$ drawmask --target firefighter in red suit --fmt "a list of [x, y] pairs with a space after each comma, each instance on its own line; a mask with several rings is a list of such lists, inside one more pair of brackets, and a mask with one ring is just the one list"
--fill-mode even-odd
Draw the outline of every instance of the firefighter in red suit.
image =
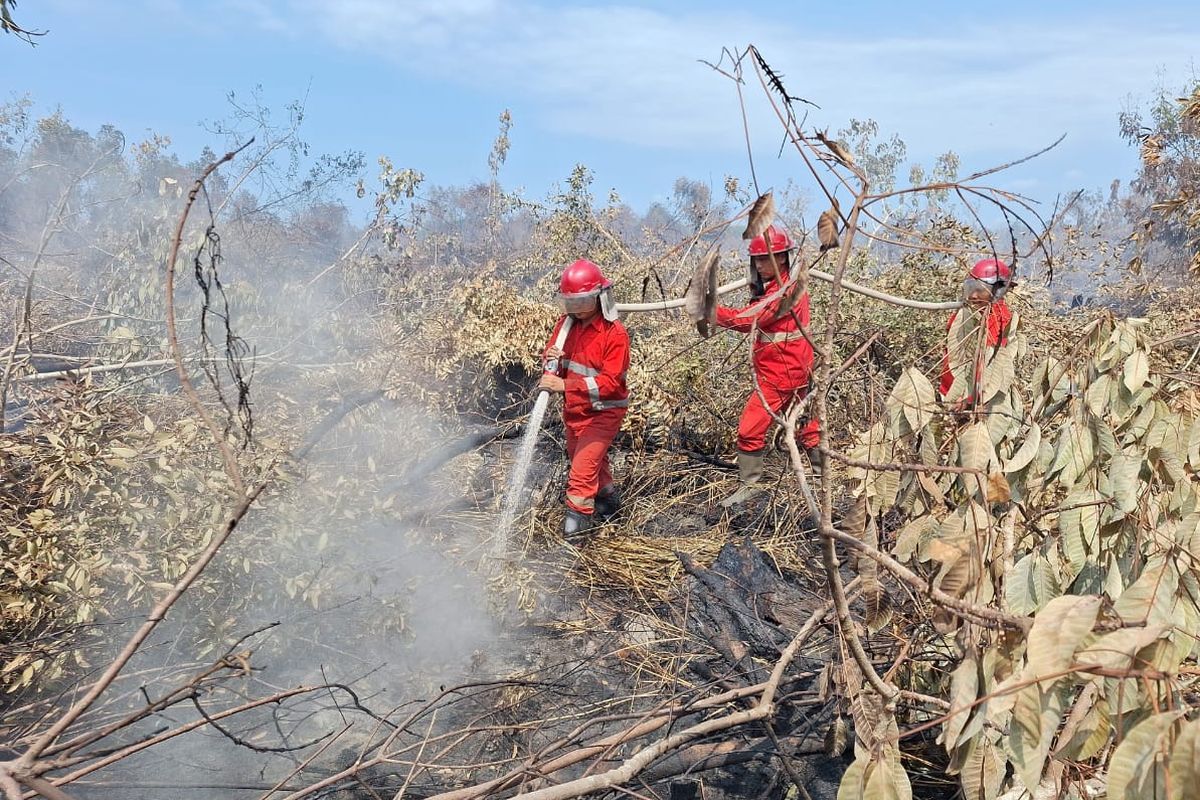
[[[970, 352], [960, 352], [964, 345], [950, 341], [955, 322], [962, 309], [954, 311], [947, 322], [948, 340], [942, 363], [942, 369], [938, 392], [943, 399], [952, 400], [955, 406], [961, 409], [973, 405], [983, 383], [983, 373], [992, 353], [1007, 345], [1014, 318], [1012, 312], [1003, 298], [1013, 281], [1012, 269], [1002, 260], [990, 258], [976, 262], [963, 284], [963, 301], [972, 311], [980, 316], [980, 327], [986, 326], [986, 340], [981, 352], [976, 336], [970, 339], [975, 345]], [[969, 361], [974, 361], [974, 386], [955, 387], [955, 372], [963, 373], [961, 367]]]
[[608, 453], [627, 410], [629, 393], [625, 382], [630, 360], [630, 340], [625, 328], [618, 320], [610, 290], [612, 286], [595, 263], [580, 259], [566, 268], [561, 276], [559, 298], [563, 310], [574, 320], [561, 350], [552, 346], [566, 317], [559, 318], [543, 356], [550, 368], [540, 381], [540, 388], [564, 395], [563, 416], [566, 432], [566, 446], [570, 464], [563, 532], [569, 536], [586, 530], [595, 518], [611, 516], [619, 507], [619, 495], [613, 481]]
[[[814, 352], [802, 329], [807, 330], [810, 322], [810, 297], [804, 292], [785, 313], [779, 314], [780, 297], [755, 307], [764, 297], [772, 294], [788, 281], [793, 243], [785, 231], [770, 226], [764, 233], [749, 242], [751, 304], [745, 308], [718, 307], [717, 325], [741, 332], [755, 332], [752, 355], [754, 376], [758, 388], [751, 388], [739, 421], [737, 443], [739, 488], [720, 503], [725, 508], [736, 506], [761, 492], [766, 434], [772, 422], [772, 413], [778, 414], [790, 402], [804, 397], [809, 389]], [[809, 420], [797, 435], [807, 453], [815, 476], [820, 477], [824, 466], [824, 459], [818, 448], [820, 436], [816, 420]]]

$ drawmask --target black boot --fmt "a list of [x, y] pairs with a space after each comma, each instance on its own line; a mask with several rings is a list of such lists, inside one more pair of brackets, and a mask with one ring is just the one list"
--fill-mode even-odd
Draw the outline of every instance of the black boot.
[[565, 512], [563, 524], [563, 533], [564, 537], [569, 538], [583, 534], [592, 526], [592, 516], [578, 512], [568, 507]]
[[607, 493], [597, 495], [595, 499], [595, 514], [599, 517], [607, 519], [615, 515], [619, 510], [621, 506], [621, 499], [619, 491], [615, 488], [611, 488]]

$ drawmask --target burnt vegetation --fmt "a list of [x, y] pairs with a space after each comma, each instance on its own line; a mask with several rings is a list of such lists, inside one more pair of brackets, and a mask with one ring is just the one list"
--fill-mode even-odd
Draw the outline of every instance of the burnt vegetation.
[[[1143, 164], [1127, 188], [1039, 203], [988, 184], [1008, 165], [960, 177], [953, 152], [901, 179], [904, 143], [860, 119], [835, 134], [808, 127], [793, 87], [752, 47], [714, 63], [714, 83], [775, 109], [788, 161], [808, 190], [727, 179], [720, 190], [681, 178], [671, 201], [637, 214], [614, 194], [600, 201], [582, 164], [539, 202], [505, 192], [501, 179], [512, 120], [502, 114], [486, 183], [442, 188], [382, 157], [373, 177], [357, 152], [307, 161], [298, 105], [276, 126], [251, 97], [212, 127], [215, 150], [182, 164], [161, 135], [131, 143], [118, 130], [81, 131], [61, 113], [34, 120], [22, 99], [0, 107], [0, 330], [4, 346], [0, 569], [0, 787], [7, 797], [189, 796], [285, 798], [858, 797], [1185, 797], [1199, 778], [1195, 675], [1200, 612], [1200, 320], [1197, 313], [1200, 88], [1191, 85], [1119, 120]], [[613, 456], [626, 505], [587, 541], [561, 539], [562, 431], [549, 422], [516, 532], [503, 559], [491, 557], [498, 505], [555, 310], [548, 302], [562, 265], [581, 256], [606, 266], [622, 304], [688, 299], [687, 308], [629, 313], [632, 403]], [[780, 417], [771, 490], [734, 514], [720, 514], [737, 414], [751, 383], [746, 339], [708, 329], [704, 308], [744, 270], [743, 237], [775, 223], [802, 239], [787, 297], [812, 293], [816, 391]], [[975, 314], [927, 310], [955, 297], [965, 266], [982, 254], [1015, 263], [1017, 331], [1003, 346], [984, 346]], [[988, 365], [974, 402], [934, 392], [946, 342], [972, 357], [951, 363], [964, 387], [980, 358]], [[830, 467], [814, 484], [791, 435], [804, 416], [820, 419]], [[337, 192], [353, 185], [375, 203], [365, 224], [353, 223]]]

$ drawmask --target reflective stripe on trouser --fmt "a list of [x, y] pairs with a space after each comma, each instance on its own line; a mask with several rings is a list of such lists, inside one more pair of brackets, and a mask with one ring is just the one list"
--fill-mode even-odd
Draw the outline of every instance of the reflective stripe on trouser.
[[585, 421], [566, 424], [566, 444], [570, 465], [566, 497], [568, 507], [584, 514], [594, 514], [595, 498], [602, 490], [612, 489], [613, 482], [608, 455], [609, 449], [619, 430], [624, 413], [598, 415]]
[[[765, 435], [774, 419], [764, 406], [758, 391], [752, 391], [746, 402], [739, 422], [737, 444], [738, 450], [747, 453], [757, 453], [765, 447]], [[803, 398], [808, 387], [780, 391], [768, 385], [762, 385], [762, 394], [768, 402], [770, 410], [777, 413], [791, 400]], [[810, 419], [796, 434], [804, 447], [817, 447], [820, 439], [819, 427], [815, 419]]]

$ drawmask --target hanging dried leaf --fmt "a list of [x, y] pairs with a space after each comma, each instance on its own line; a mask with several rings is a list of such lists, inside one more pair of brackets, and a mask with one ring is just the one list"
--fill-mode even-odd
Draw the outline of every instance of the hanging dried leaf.
[[789, 314], [799, 299], [807, 290], [807, 269], [800, 268], [792, 277], [782, 296], [774, 314], [772, 318], [778, 320]]
[[834, 758], [839, 757], [846, 752], [851, 740], [851, 732], [849, 722], [844, 715], [838, 714], [827, 729], [824, 738], [824, 750], [827, 755]]
[[988, 430], [984, 423], [974, 423], [959, 434], [958, 446], [958, 464], [964, 467], [985, 472], [997, 461]]
[[706, 339], [709, 335], [709, 326], [715, 324], [716, 290], [719, 256], [718, 252], [712, 252], [697, 265], [685, 295], [685, 311], [696, 325], [699, 333]]
[[867, 521], [867, 504], [865, 494], [860, 492], [849, 512], [842, 519], [839, 526], [843, 531], [861, 539], [866, 529]]
[[840, 141], [829, 138], [825, 132], [817, 131], [816, 136], [830, 152], [836, 160], [846, 166], [854, 166], [854, 160], [851, 154]]
[[772, 192], [767, 192], [756, 199], [748, 214], [747, 225], [741, 237], [745, 240], [752, 239], [763, 234], [773, 222], [775, 217], [775, 207]]
[[838, 217], [836, 211], [831, 210], [821, 212], [821, 216], [817, 218], [817, 238], [821, 243], [821, 253], [832, 249], [838, 246]]
[[960, 772], [960, 779], [965, 797], [971, 800], [991, 800], [998, 797], [1007, 771], [1007, 760], [1003, 752], [992, 743], [980, 737], [963, 746], [970, 749], [964, 759]]

